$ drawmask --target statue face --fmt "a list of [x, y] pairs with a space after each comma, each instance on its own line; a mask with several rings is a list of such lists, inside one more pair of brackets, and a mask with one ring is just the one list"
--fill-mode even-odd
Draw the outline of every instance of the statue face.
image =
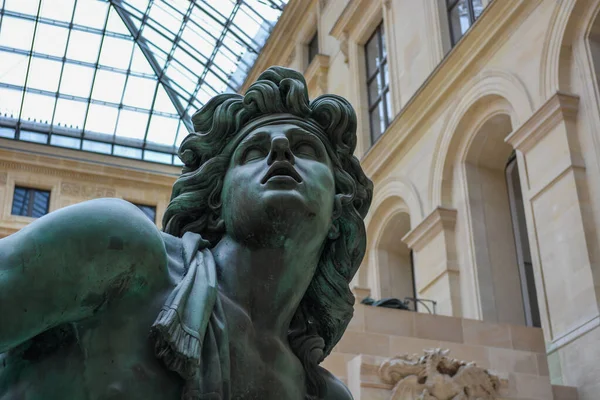
[[[256, 240], [259, 245], [276, 245], [292, 238], [323, 243], [331, 224], [335, 187], [332, 165], [324, 145], [318, 137], [305, 128], [289, 123], [274, 124], [259, 126], [247, 134], [234, 151], [224, 181], [222, 196], [222, 213], [227, 233], [242, 241]], [[277, 243], [264, 243], [273, 241]]]

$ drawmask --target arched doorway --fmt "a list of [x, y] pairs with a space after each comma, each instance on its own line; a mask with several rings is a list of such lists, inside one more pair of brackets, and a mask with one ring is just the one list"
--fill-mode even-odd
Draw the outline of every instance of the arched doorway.
[[483, 320], [524, 325], [540, 326], [540, 320], [532, 268], [518, 167], [516, 159], [512, 154], [512, 147], [503, 141], [512, 130], [510, 117], [506, 114], [498, 114], [488, 119], [479, 129], [467, 151], [464, 164], [467, 188], [467, 201], [470, 217]]
[[[407, 245], [401, 240], [410, 230], [410, 217], [408, 213], [404, 212], [400, 212], [393, 215], [384, 225], [376, 251], [377, 255], [379, 271], [379, 281], [381, 298], [387, 298], [389, 297], [402, 299], [415, 297], [415, 290], [414, 269], [411, 251]], [[410, 306], [414, 308], [413, 302]]]

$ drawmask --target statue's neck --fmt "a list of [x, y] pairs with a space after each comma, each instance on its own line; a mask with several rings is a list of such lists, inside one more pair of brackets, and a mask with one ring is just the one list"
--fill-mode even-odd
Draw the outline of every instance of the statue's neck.
[[256, 329], [270, 332], [282, 338], [286, 338], [291, 320], [316, 271], [321, 249], [307, 249], [306, 245], [290, 243], [280, 248], [250, 248], [225, 235], [212, 251], [216, 262], [219, 290], [232, 301], [246, 312]]

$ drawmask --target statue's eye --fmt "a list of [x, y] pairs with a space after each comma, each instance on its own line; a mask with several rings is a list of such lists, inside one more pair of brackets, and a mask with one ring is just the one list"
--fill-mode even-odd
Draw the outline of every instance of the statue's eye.
[[305, 142], [298, 144], [295, 148], [294, 152], [297, 156], [301, 156], [313, 158], [317, 158], [317, 157], [318, 152], [312, 144]]
[[249, 162], [257, 160], [262, 159], [267, 155], [265, 151], [258, 147], [252, 147], [248, 149], [247, 149], [245, 153], [243, 158], [243, 162]]

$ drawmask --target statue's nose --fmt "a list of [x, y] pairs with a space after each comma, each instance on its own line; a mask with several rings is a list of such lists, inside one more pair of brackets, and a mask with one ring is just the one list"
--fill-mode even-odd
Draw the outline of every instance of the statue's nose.
[[288, 161], [293, 165], [295, 162], [294, 156], [291, 151], [289, 141], [286, 136], [279, 136], [272, 139], [271, 144], [271, 150], [268, 159], [268, 163], [271, 164], [276, 161]]

